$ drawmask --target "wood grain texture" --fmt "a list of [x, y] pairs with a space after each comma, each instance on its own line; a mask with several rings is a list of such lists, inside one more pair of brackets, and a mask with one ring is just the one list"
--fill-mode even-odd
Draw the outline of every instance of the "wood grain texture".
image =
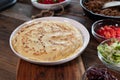
[[27, 62], [23, 60], [20, 60], [19, 67], [18, 66], [17, 80], [81, 80], [81, 77], [84, 72], [85, 69], [84, 68], [83, 63], [81, 57], [79, 57], [74, 60], [67, 63], [54, 66], [49, 66], [37, 65]]
[[[51, 67], [47, 66], [41, 66], [32, 64], [22, 60], [21, 59], [19, 64], [25, 65], [29, 65], [31, 67], [26, 67], [24, 68], [28, 71], [26, 72], [24, 72], [24, 70], [22, 66], [20, 65], [18, 69], [18, 72], [20, 72], [17, 76], [18, 77], [17, 79], [25, 80], [28, 77], [32, 75], [28, 75], [27, 76], [28, 72], [32, 73], [33, 79], [27, 79], [30, 80], [37, 80], [37, 78], [42, 80], [47, 80], [46, 77], [51, 77], [52, 80], [65, 80], [66, 77], [66, 80], [80, 80], [81, 75], [84, 71], [84, 69], [80, 67], [83, 65], [84, 62], [85, 69], [86, 69], [90, 66], [97, 63], [97, 64], [101, 64], [101, 63], [97, 56], [97, 52], [96, 48], [98, 44], [91, 34], [91, 26], [93, 22], [93, 21], [86, 17], [81, 7], [80, 8], [79, 0], [72, 0], [72, 1], [69, 6], [68, 5], [65, 9], [65, 13], [61, 15], [63, 17], [70, 18], [75, 20], [81, 23], [87, 28], [90, 33], [91, 39], [89, 44], [85, 51], [83, 52], [81, 56], [82, 56], [83, 63], [82, 62], [80, 57], [74, 60], [62, 65], [54, 66]], [[40, 13], [40, 11], [42, 11], [32, 6], [30, 0], [18, 0], [16, 4], [13, 6], [1, 12], [0, 13], [0, 80], [16, 80], [16, 75], [17, 70], [16, 70], [19, 58], [15, 55], [14, 55], [9, 46], [9, 38], [12, 31], [21, 24], [26, 21], [31, 20], [31, 16]], [[22, 79], [18, 75], [25, 77], [26, 78], [24, 79]], [[75, 79], [72, 77], [71, 78], [72, 73], [71, 75], [72, 72]], [[22, 72], [27, 73], [24, 75], [22, 75]], [[37, 75], [35, 75], [35, 73], [38, 69]], [[39, 71], [39, 66], [42, 69], [40, 70]], [[35, 66], [35, 69], [32, 71], [32, 70]], [[46, 71], [47, 74], [46, 75], [44, 71]], [[21, 72], [19, 70], [23, 70]], [[32, 67], [31, 69], [29, 68]], [[40, 78], [39, 77], [40, 74]], [[48, 80], [50, 80], [49, 78]], [[63, 73], [64, 72], [66, 73]]]
[[17, 26], [23, 22], [12, 18], [9, 18], [4, 16], [0, 16], [0, 80], [15, 80], [16, 74], [16, 66], [18, 59], [19, 58], [15, 56], [11, 50], [9, 46], [9, 38], [11, 33], [16, 27]]

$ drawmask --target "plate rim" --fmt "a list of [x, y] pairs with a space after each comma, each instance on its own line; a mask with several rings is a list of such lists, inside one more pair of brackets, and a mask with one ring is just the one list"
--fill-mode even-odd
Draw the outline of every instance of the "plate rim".
[[[12, 50], [14, 54], [15, 54], [20, 58], [31, 63], [39, 64], [46, 65], [56, 65], [68, 62], [76, 58], [77, 57], [84, 51], [88, 44], [90, 39], [90, 35], [88, 31], [84, 25], [77, 21], [73, 19], [62, 17], [41, 17], [43, 18], [39, 18], [35, 19], [25, 22], [14, 29], [10, 36], [9, 43], [10, 47]], [[12, 38], [17, 31], [22, 27], [23, 27], [28, 24], [32, 22], [35, 22], [39, 20], [52, 20], [50, 19], [54, 20], [57, 19], [58, 21], [61, 20], [66, 20], [67, 22], [67, 19], [69, 23], [69, 21], [73, 21], [71, 22], [73, 23], [79, 24], [82, 28], [80, 28], [85, 30], [86, 31], [83, 31], [87, 33], [85, 34], [82, 34], [83, 39], [87, 40], [85, 41], [86, 43], [83, 42], [83, 45], [80, 50], [76, 51], [78, 52], [66, 58], [55, 61], [50, 62], [48, 61], [38, 61], [32, 60], [23, 56], [17, 52], [16, 52], [12, 46]], [[81, 33], [82, 33], [82, 30], [79, 29]], [[86, 36], [84, 37], [83, 35], [84, 35]], [[71, 25], [73, 25], [72, 23]]]

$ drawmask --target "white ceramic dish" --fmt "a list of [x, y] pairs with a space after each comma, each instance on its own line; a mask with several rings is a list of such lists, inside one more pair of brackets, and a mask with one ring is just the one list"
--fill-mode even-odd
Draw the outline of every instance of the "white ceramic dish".
[[[49, 65], [55, 65], [64, 63], [72, 60], [78, 56], [84, 51], [87, 46], [89, 42], [90, 37], [89, 33], [85, 27], [86, 26], [84, 26], [80, 23], [72, 19], [61, 17], [42, 17], [44, 18], [40, 18], [29, 21], [24, 23], [16, 28], [12, 33], [10, 37], [9, 44], [10, 42], [10, 46], [12, 50], [16, 55], [25, 60], [29, 62], [38, 64]], [[16, 33], [19, 29], [28, 24], [34, 22], [41, 21], [45, 21], [46, 20], [52, 20], [65, 22], [69, 23], [75, 27], [81, 32], [83, 39], [83, 45], [77, 53], [70, 56], [64, 59], [63, 59], [56, 61], [51, 62], [47, 62], [41, 61], [43, 62], [31, 60], [21, 55], [15, 51], [12, 45], [12, 38]]]
[[64, 7], [69, 4], [71, 0], [66, 0], [62, 2], [53, 4], [41, 4], [39, 3], [35, 0], [31, 0], [31, 1], [33, 5], [34, 6], [39, 9], [47, 9], [56, 10], [61, 8], [62, 5]]

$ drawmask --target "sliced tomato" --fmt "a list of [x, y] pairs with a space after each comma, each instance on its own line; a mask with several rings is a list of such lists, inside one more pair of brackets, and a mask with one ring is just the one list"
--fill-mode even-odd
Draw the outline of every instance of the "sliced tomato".
[[110, 32], [104, 32], [105, 39], [106, 38], [108, 38], [106, 39], [111, 38], [111, 36]]
[[98, 34], [105, 37], [106, 38], [115, 38], [120, 37], [120, 27], [116, 26], [110, 26], [112, 25], [108, 26], [110, 25], [106, 25], [102, 27], [97, 31]]
[[120, 37], [120, 28], [117, 28], [116, 31], [116, 37]]

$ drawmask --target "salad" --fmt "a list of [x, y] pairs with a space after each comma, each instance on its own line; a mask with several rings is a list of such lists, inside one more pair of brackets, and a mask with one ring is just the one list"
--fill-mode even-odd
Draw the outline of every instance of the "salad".
[[107, 44], [105, 40], [105, 43], [100, 44], [97, 48], [99, 53], [103, 56], [106, 62], [117, 64], [120, 64], [120, 40], [116, 39], [110, 39], [106, 41], [108, 42]]

